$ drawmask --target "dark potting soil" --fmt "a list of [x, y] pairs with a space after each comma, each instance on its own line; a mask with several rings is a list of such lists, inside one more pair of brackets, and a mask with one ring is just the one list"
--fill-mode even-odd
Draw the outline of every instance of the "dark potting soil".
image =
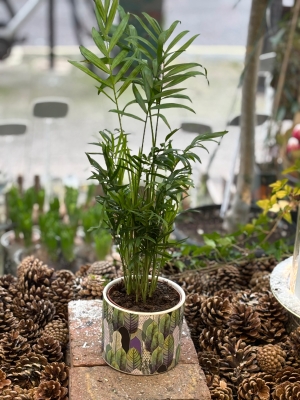
[[127, 295], [123, 280], [121, 283], [117, 284], [111, 288], [108, 294], [110, 300], [116, 304], [120, 307], [133, 311], [148, 312], [158, 312], [170, 309], [178, 304], [180, 300], [180, 296], [178, 292], [171, 286], [164, 282], [158, 282], [157, 287], [152, 297], [147, 299], [145, 304], [141, 299], [139, 302], [136, 302], [135, 295]]

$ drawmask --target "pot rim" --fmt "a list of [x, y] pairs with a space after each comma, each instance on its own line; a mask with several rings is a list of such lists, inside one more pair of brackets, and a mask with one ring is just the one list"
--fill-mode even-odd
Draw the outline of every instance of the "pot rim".
[[[15, 238], [15, 232], [12, 228], [11, 230], [4, 232], [0, 237], [0, 245], [1, 243], [2, 247], [7, 248], [10, 246], [9, 240], [10, 238], [14, 240]], [[41, 234], [40, 230], [38, 226], [34, 225], [32, 228], [32, 234], [38, 236], [38, 240], [40, 238], [40, 234]]]
[[[108, 304], [117, 309], [123, 311], [127, 311], [128, 313], [140, 315], [157, 315], [166, 314], [176, 310], [181, 307], [184, 303], [186, 298], [186, 294], [180, 286], [174, 282], [166, 278], [162, 277], [158, 277], [158, 281], [165, 282], [172, 287], [179, 293], [180, 299], [178, 303], [173, 307], [166, 310], [159, 311], [153, 312], [146, 312], [131, 310], [120, 306], [113, 302], [108, 298], [107, 294], [110, 288], [125, 278], [121, 277], [115, 279], [107, 284], [104, 289], [103, 294], [103, 298]], [[151, 278], [151, 276], [148, 277]]]

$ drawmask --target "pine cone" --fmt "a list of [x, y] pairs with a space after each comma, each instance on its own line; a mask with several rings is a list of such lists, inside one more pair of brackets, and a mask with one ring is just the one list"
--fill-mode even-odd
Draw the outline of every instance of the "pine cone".
[[227, 299], [231, 302], [235, 301], [236, 297], [236, 292], [232, 290], [227, 289], [223, 289], [218, 291], [213, 295], [220, 297], [224, 300]]
[[201, 306], [206, 297], [194, 293], [189, 295], [186, 297], [185, 308], [184, 312], [187, 323], [190, 330], [192, 339], [196, 344], [202, 330], [205, 326], [203, 323], [200, 312]]
[[91, 266], [90, 264], [87, 264], [80, 266], [79, 270], [76, 272], [75, 276], [78, 277], [82, 277], [87, 276], [88, 273], [87, 272]]
[[260, 306], [261, 300], [265, 295], [263, 294], [265, 293], [253, 292], [247, 289], [242, 291], [236, 292], [235, 302], [246, 305], [247, 306], [251, 306], [256, 312], [256, 307]]
[[0, 277], [0, 286], [9, 292], [11, 286], [16, 286], [17, 282], [17, 278], [14, 276], [10, 274], [5, 275], [1, 276]]
[[282, 342], [278, 343], [278, 345], [285, 351], [287, 355], [286, 360], [286, 365], [289, 366], [296, 368], [300, 368], [300, 327], [291, 332]]
[[259, 341], [262, 343], [276, 344], [277, 343], [285, 338], [287, 334], [286, 331], [284, 324], [280, 322], [276, 324], [275, 324], [270, 320], [263, 318], [261, 318], [261, 313], [259, 313], [261, 321], [261, 326], [259, 332]]
[[41, 382], [44, 381], [57, 381], [64, 387], [68, 387], [69, 368], [65, 363], [61, 362], [62, 363], [55, 362], [54, 363], [48, 364], [45, 368], [41, 375]]
[[270, 290], [270, 273], [267, 271], [258, 271], [252, 275], [252, 277], [250, 281], [250, 286], [252, 291], [255, 292], [261, 292], [266, 290]]
[[272, 395], [273, 400], [300, 400], [300, 384], [299, 382], [297, 383], [285, 382], [281, 384], [276, 386], [274, 391]]
[[255, 378], [251, 377], [243, 380], [238, 387], [238, 399], [241, 400], [251, 400], [255, 399], [264, 400], [269, 400], [270, 398], [270, 389], [264, 380], [260, 378]]
[[13, 313], [8, 310], [10, 309], [4, 309], [2, 303], [0, 303], [0, 335], [1, 335], [12, 330], [14, 330], [16, 329], [18, 324], [18, 320], [14, 317]]
[[186, 294], [201, 293], [203, 293], [202, 288], [202, 281], [201, 274], [197, 271], [186, 271], [173, 277], [173, 279], [178, 285], [182, 287]]
[[210, 352], [214, 352], [215, 354], [219, 354], [220, 352], [220, 348], [223, 343], [226, 332], [221, 328], [217, 327], [212, 327], [208, 328], [204, 328], [199, 337], [199, 342], [200, 350], [203, 351]]
[[[173, 275], [179, 274], [181, 271], [177, 264], [178, 260], [174, 259], [171, 259], [171, 260], [165, 263], [161, 270], [161, 272], [162, 276], [169, 277], [172, 279]], [[178, 262], [182, 262], [181, 260]]]
[[28, 354], [30, 350], [30, 346], [27, 342], [27, 339], [21, 336], [18, 331], [13, 331], [10, 333], [6, 334], [3, 338], [0, 343], [0, 358], [1, 362], [10, 364], [14, 365], [17, 360], [23, 355]]
[[298, 369], [296, 369], [292, 367], [286, 367], [276, 373], [275, 378], [275, 383], [278, 385], [287, 381], [292, 382], [290, 383], [300, 382], [300, 368]]
[[51, 380], [49, 381], [45, 381], [41, 382], [39, 386], [35, 389], [35, 393], [34, 400], [67, 400], [67, 397], [68, 389], [60, 385], [60, 383], [56, 381]]
[[15, 366], [10, 366], [6, 373], [8, 378], [10, 379], [14, 387], [17, 385], [23, 389], [31, 389], [34, 387], [39, 385], [40, 381], [40, 376], [41, 372], [47, 364], [47, 360], [44, 356], [35, 354], [31, 352], [28, 355], [20, 357]]
[[298, 327], [290, 333], [290, 338], [293, 344], [296, 348], [299, 348], [299, 354], [300, 352], [300, 326]]
[[13, 298], [12, 296], [7, 290], [0, 286], [0, 306], [5, 310], [9, 310], [10, 312], [10, 308]]
[[225, 289], [236, 291], [242, 289], [244, 286], [244, 282], [241, 277], [240, 270], [236, 266], [230, 265], [226, 265], [207, 272], [201, 274], [202, 288], [202, 293], [208, 296], [214, 296], [217, 291]]
[[232, 306], [232, 312], [228, 320], [228, 326], [229, 326], [233, 336], [237, 337], [249, 343], [255, 342], [258, 336], [259, 331], [261, 326], [261, 322], [258, 313], [254, 311], [251, 306], [247, 306], [243, 304], [237, 304]]
[[55, 274], [54, 279], [56, 279], [58, 278], [62, 280], [67, 284], [68, 283], [73, 283], [76, 278], [74, 273], [71, 271], [66, 269], [63, 269], [55, 271]]
[[94, 262], [88, 270], [86, 275], [98, 275], [102, 277], [103, 279], [107, 280], [111, 280], [122, 276], [123, 275], [120, 264], [117, 263], [112, 261], [96, 261], [98, 262]]
[[7, 380], [6, 373], [2, 370], [0, 368], [0, 392], [11, 384], [11, 382], [8, 378]]
[[41, 331], [38, 324], [36, 323], [31, 319], [22, 319], [19, 323], [17, 328], [21, 336], [25, 337], [30, 345], [35, 344], [39, 337]]
[[18, 298], [23, 300], [26, 302], [38, 301], [46, 299], [49, 299], [51, 291], [50, 292], [50, 287], [42, 286], [41, 287], [37, 286], [33, 286], [27, 291], [18, 291], [15, 295], [14, 297], [18, 297]]
[[105, 279], [98, 275], [91, 275], [89, 274], [88, 276], [83, 278], [81, 284], [82, 288], [80, 292], [79, 293], [80, 298], [83, 299], [102, 299], [103, 292], [105, 284]]
[[281, 324], [279, 323], [286, 323], [288, 320], [288, 315], [286, 309], [280, 304], [272, 293], [266, 290], [260, 298], [260, 301], [255, 310], [260, 314], [261, 319], [265, 318], [271, 320], [274, 326], [276, 323], [279, 327]]
[[281, 348], [277, 345], [268, 344], [257, 349], [257, 360], [258, 364], [262, 371], [272, 374], [274, 374], [279, 371], [284, 367], [286, 354]]
[[232, 311], [232, 307], [228, 299], [223, 300], [222, 298], [217, 296], [206, 298], [202, 303], [200, 312], [203, 323], [207, 326], [220, 326], [224, 325], [230, 316]]
[[22, 367], [15, 365], [11, 365], [9, 369], [8, 367], [6, 373], [8, 379], [12, 382], [12, 387], [18, 386], [23, 389], [29, 389], [33, 387], [32, 383], [30, 380], [30, 373], [22, 368]]
[[27, 292], [33, 287], [39, 287], [45, 290], [51, 286], [52, 277], [54, 273], [54, 269], [49, 268], [48, 266], [43, 264], [43, 262], [37, 259], [32, 256], [25, 258], [19, 266], [17, 270], [18, 282], [18, 286], [22, 292]]
[[220, 375], [229, 380], [233, 385], [237, 385], [242, 382], [242, 380], [249, 377], [253, 373], [257, 372], [259, 368], [256, 361], [256, 356], [255, 349], [241, 340], [225, 338], [225, 343], [221, 346]]
[[208, 388], [211, 390], [216, 387], [220, 386], [220, 377], [217, 375], [212, 375], [209, 374], [205, 375], [205, 376]]
[[37, 301], [33, 300], [32, 302], [26, 302], [23, 300], [16, 297], [13, 301], [12, 310], [14, 315], [21, 320], [26, 316], [26, 319], [32, 319], [33, 322], [39, 325], [40, 328], [43, 328], [46, 324], [52, 320], [54, 315], [56, 311], [54, 306], [49, 299]]
[[203, 352], [198, 352], [198, 357], [199, 363], [205, 374], [205, 375], [216, 376], [214, 375], [219, 375], [219, 365], [220, 357], [213, 352], [209, 352], [201, 351]]
[[13, 388], [9, 388], [4, 390], [2, 393], [2, 395], [1, 400], [34, 400], [34, 394], [33, 389], [28, 390], [26, 389], [22, 389], [22, 388], [18, 386], [14, 386]]
[[61, 360], [63, 356], [63, 354], [61, 351], [61, 347], [59, 341], [54, 339], [54, 338], [47, 336], [46, 337], [40, 338], [36, 344], [32, 347], [35, 353], [44, 355], [47, 359], [49, 363], [53, 362], [57, 362]]
[[231, 388], [227, 386], [227, 384], [224, 380], [220, 380], [220, 382], [219, 386], [215, 387], [214, 388], [210, 390], [211, 398], [214, 400], [220, 399], [221, 400], [233, 400], [233, 394]]
[[51, 286], [52, 294], [51, 292], [50, 298], [53, 304], [55, 305], [57, 314], [62, 313], [67, 320], [68, 307], [68, 303], [72, 300], [76, 300], [76, 280], [73, 274], [68, 276], [64, 271], [63, 275], [58, 273]]
[[58, 317], [55, 317], [52, 321], [45, 326], [43, 331], [42, 333], [42, 337], [49, 336], [59, 341], [59, 342], [63, 347], [67, 345], [69, 338], [68, 326], [65, 320], [62, 319]]
[[247, 260], [239, 263], [238, 267], [239, 267], [241, 275], [245, 281], [245, 282], [249, 282], [254, 274], [257, 272], [262, 271], [272, 272], [274, 268], [278, 263], [278, 262], [274, 257], [264, 258], [256, 258], [252, 260]]
[[253, 375], [252, 373], [251, 378], [258, 378], [264, 380], [267, 385], [269, 386], [270, 390], [271, 393], [273, 389], [275, 384], [274, 377], [273, 375], [265, 372], [259, 372], [254, 374]]

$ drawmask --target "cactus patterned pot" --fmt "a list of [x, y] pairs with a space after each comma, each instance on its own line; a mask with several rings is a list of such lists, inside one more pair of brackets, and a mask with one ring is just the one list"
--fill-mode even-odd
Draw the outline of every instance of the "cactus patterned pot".
[[176, 306], [170, 309], [159, 312], [153, 312], [149, 313], [145, 312], [131, 311], [116, 305], [107, 296], [111, 287], [124, 278], [118, 278], [108, 284], [105, 288], [103, 294], [103, 325], [102, 329], [103, 335], [102, 343], [103, 349], [103, 357], [108, 364], [115, 369], [125, 373], [137, 375], [151, 375], [165, 372], [175, 367], [179, 361], [181, 336], [184, 311], [185, 294], [181, 287], [169, 280], [164, 278], [159, 278], [159, 280], [165, 282], [176, 290], [180, 296], [180, 301]]

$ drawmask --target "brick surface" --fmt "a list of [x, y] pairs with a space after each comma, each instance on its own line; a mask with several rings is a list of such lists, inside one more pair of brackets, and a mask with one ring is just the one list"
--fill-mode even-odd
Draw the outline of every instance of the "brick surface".
[[200, 367], [196, 365], [190, 365], [178, 364], [176, 367], [167, 373], [145, 377], [141, 376], [134, 376], [121, 373], [107, 366], [91, 367], [78, 367], [71, 370], [70, 379], [70, 400], [117, 400], [121, 399], [136, 400], [192, 400], [210, 400], [210, 395], [203, 377], [199, 373]]
[[78, 300], [69, 303], [69, 322], [70, 344], [70, 361], [71, 367], [96, 366], [106, 365], [106, 363], [101, 356], [102, 324], [102, 300]]
[[167, 373], [150, 376], [135, 376], [122, 373], [109, 367], [101, 357], [101, 342], [102, 336], [101, 332], [102, 300], [77, 300], [69, 303], [70, 352], [71, 365], [69, 391], [69, 400], [98, 400], [102, 399], [109, 400], [125, 399], [134, 400], [165, 400], [169, 399], [184, 400], [210, 400], [210, 395], [203, 372], [199, 366], [196, 352], [185, 321], [183, 326], [181, 355], [179, 363], [176, 367]]

